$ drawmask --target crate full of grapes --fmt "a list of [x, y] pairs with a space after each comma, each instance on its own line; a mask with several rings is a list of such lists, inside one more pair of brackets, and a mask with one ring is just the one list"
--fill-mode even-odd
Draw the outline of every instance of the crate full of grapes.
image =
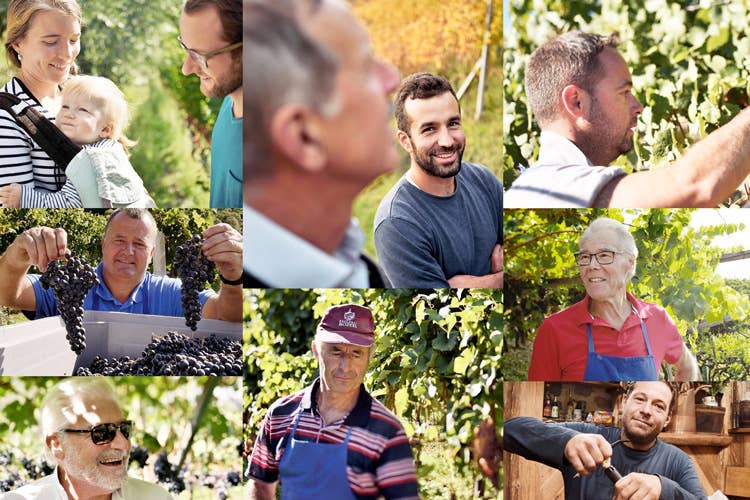
[[185, 318], [110, 312], [85, 311], [82, 323], [85, 331], [85, 349], [77, 356], [66, 337], [66, 326], [59, 316], [41, 319], [0, 328], [0, 376], [38, 375], [52, 376], [101, 374], [111, 375], [241, 375], [241, 360], [242, 324], [206, 319], [199, 321], [195, 331], [185, 325]]

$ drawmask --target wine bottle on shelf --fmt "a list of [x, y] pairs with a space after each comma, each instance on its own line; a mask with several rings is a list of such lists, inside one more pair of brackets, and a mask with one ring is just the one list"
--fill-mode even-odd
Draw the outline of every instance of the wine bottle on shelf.
[[557, 398], [557, 396], [554, 396], [554, 400], [552, 403], [551, 414], [551, 418], [556, 419], [560, 418], [560, 404]]
[[551, 413], [551, 402], [548, 394], [545, 394], [545, 398], [543, 408], [543, 417], [548, 418], [550, 417]]

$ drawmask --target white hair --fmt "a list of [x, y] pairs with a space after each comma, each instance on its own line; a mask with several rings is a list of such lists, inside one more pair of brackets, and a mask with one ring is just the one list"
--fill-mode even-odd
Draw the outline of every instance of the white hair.
[[607, 217], [600, 217], [591, 222], [581, 236], [579, 242], [579, 250], [584, 241], [596, 235], [607, 232], [614, 234], [618, 251], [632, 255], [634, 257], [633, 266], [627, 277], [628, 282], [635, 274], [638, 251], [634, 238], [628, 229], [623, 223]]
[[[113, 385], [107, 377], [71, 377], [58, 383], [48, 391], [41, 404], [41, 413], [39, 422], [42, 438], [45, 442], [45, 450], [49, 452], [46, 442], [47, 437], [59, 432], [70, 425], [71, 419], [76, 412], [75, 406], [79, 405], [82, 399], [114, 402], [116, 406], [120, 408]], [[48, 458], [55, 459], [48, 452]]]

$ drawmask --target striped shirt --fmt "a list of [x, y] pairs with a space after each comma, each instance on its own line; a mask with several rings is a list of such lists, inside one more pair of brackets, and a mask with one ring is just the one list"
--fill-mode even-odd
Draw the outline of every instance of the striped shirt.
[[[60, 191], [52, 193], [48, 191], [35, 188], [31, 185], [22, 186], [21, 205], [22, 208], [38, 207], [51, 208], [82, 208], [83, 204], [78, 192], [71, 181], [67, 180]], [[118, 142], [108, 138], [104, 138], [90, 144], [83, 145], [83, 148], [108, 148], [117, 147]]]
[[[52, 192], [58, 189], [55, 179], [55, 163], [24, 130], [6, 110], [0, 108], [0, 186], [4, 186], [12, 183], [27, 184], [33, 183], [36, 188]], [[20, 80], [14, 77], [4, 86], [0, 90], [14, 95], [19, 98], [54, 122], [54, 117], [48, 110], [43, 107]], [[60, 181], [64, 182], [64, 175]]]
[[376, 400], [361, 386], [357, 403], [348, 416], [326, 426], [318, 413], [314, 396], [321, 380], [317, 379], [313, 384], [302, 391], [280, 399], [272, 405], [262, 424], [262, 428], [255, 442], [246, 473], [247, 476], [268, 483], [273, 483], [279, 479], [278, 467], [291, 434], [294, 421], [298, 413], [302, 412], [294, 439], [305, 441], [338, 444], [343, 443], [350, 428], [352, 432], [348, 443], [347, 464], [347, 473], [352, 493], [359, 499], [376, 499], [381, 495], [387, 499], [419, 498], [416, 472], [409, 440], [399, 419]]

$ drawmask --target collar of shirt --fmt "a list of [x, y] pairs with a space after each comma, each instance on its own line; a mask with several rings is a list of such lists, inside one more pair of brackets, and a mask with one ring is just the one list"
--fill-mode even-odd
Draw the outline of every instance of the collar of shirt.
[[[578, 324], [582, 326], [588, 323], [597, 326], [611, 326], [605, 321], [598, 317], [593, 317], [589, 311], [589, 306], [591, 299], [587, 294], [583, 300], [573, 305], [576, 309], [576, 316], [581, 318]], [[638, 300], [630, 293], [626, 291], [626, 296], [631, 306], [632, 312], [640, 319], [646, 320], [652, 315], [646, 306], [647, 304]], [[623, 325], [623, 329], [628, 326], [629, 317]]]
[[95, 288], [95, 294], [103, 300], [103, 301], [112, 302], [118, 305], [128, 305], [142, 302], [144, 293], [143, 290], [143, 286], [147, 272], [145, 273], [140, 282], [135, 288], [125, 303], [120, 303], [112, 294], [105, 282], [102, 273], [102, 269], [103, 263], [99, 263], [95, 270], [101, 284]]
[[[58, 467], [55, 467], [53, 473], [38, 480], [35, 484], [41, 486], [49, 486], [53, 488], [56, 494], [56, 498], [67, 500], [68, 496], [65, 490], [59, 480], [58, 473]], [[112, 493], [112, 500], [124, 500], [121, 488]]]
[[369, 283], [366, 264], [359, 258], [364, 244], [364, 235], [353, 219], [350, 224], [339, 247], [333, 255], [329, 255], [261, 214], [245, 204], [243, 208], [243, 232], [244, 236], [243, 253], [244, 269], [273, 287], [284, 288], [315, 288], [340, 287], [361, 288], [368, 287]]
[[573, 142], [558, 133], [550, 131], [542, 131], [540, 138], [540, 149], [537, 164], [542, 165], [546, 164], [563, 165], [586, 165], [593, 166], [589, 160]]
[[[344, 425], [363, 428], [368, 425], [372, 401], [371, 397], [362, 383], [359, 393], [358, 399], [354, 407], [343, 420], [332, 423], [331, 425]], [[302, 411], [310, 410], [318, 419], [317, 404], [315, 396], [320, 384], [320, 378], [317, 378], [313, 383], [305, 389], [299, 408]]]

